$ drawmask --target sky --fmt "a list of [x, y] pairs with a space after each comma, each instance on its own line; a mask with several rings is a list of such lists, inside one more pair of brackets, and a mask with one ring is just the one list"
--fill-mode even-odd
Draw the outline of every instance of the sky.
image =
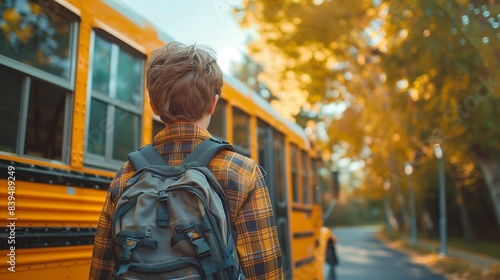
[[218, 58], [218, 62], [222, 69], [228, 72], [230, 61], [238, 61], [242, 53], [246, 53], [246, 36], [239, 27], [231, 12], [231, 6], [237, 6], [240, 0], [120, 0], [134, 9], [140, 14], [174, 37], [177, 40], [187, 44], [193, 43], [206, 45], [212, 48], [217, 52]]

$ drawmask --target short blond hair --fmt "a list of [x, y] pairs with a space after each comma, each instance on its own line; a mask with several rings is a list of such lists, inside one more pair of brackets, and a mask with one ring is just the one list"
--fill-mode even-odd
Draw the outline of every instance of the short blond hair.
[[183, 121], [191, 122], [196, 121], [202, 118], [204, 113], [208, 111], [215, 95], [221, 95], [221, 90], [223, 83], [223, 76], [220, 68], [216, 61], [216, 54], [214, 50], [206, 46], [194, 45], [187, 45], [177, 42], [172, 42], [160, 48], [153, 51], [147, 65], [146, 75], [147, 79], [147, 87], [152, 105], [158, 113], [161, 120], [167, 124]]

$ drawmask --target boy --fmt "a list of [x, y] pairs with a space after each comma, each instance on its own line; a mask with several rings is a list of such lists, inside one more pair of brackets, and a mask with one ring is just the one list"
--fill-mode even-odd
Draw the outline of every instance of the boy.
[[[153, 137], [153, 145], [170, 165], [179, 165], [197, 145], [207, 138], [211, 137], [207, 129], [221, 93], [223, 82], [222, 72], [216, 62], [215, 55], [211, 49], [193, 45], [189, 46], [176, 42], [172, 42], [152, 52], [147, 68], [147, 84], [152, 110], [166, 123], [166, 128]], [[214, 158], [208, 166], [225, 191], [230, 209], [232, 227], [238, 232], [237, 247], [240, 263], [247, 279], [283, 279], [281, 252], [278, 241], [273, 212], [263, 174], [253, 160], [231, 151], [222, 150]], [[115, 205], [127, 184], [127, 180], [136, 172], [128, 160], [118, 172], [110, 186], [100, 218], [96, 235], [89, 279], [110, 279], [113, 271], [113, 252], [111, 230]]]

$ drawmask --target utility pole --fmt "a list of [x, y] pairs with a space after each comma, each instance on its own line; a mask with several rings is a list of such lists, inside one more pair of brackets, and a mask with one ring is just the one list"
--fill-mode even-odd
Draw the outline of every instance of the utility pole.
[[447, 255], [447, 245], [446, 222], [446, 202], [445, 181], [443, 151], [439, 144], [434, 144], [434, 154], [438, 160], [439, 168], [439, 208], [440, 218], [439, 222], [440, 226], [440, 239], [441, 243], [440, 250], [440, 255], [445, 256]]
[[407, 162], [406, 162], [404, 167], [404, 171], [407, 176], [408, 176], [409, 186], [409, 193], [410, 215], [410, 236], [412, 245], [417, 245], [417, 237], [416, 218], [415, 199], [414, 195], [414, 191], [413, 176], [412, 177], [413, 169], [411, 163]]

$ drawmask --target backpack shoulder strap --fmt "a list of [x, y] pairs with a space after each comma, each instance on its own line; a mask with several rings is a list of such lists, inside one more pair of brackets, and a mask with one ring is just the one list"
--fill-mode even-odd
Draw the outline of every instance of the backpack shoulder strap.
[[201, 166], [207, 167], [212, 159], [219, 151], [224, 149], [232, 151], [235, 151], [234, 147], [226, 141], [212, 137], [206, 139], [199, 145], [184, 159], [183, 163], [186, 164], [197, 162]]
[[150, 165], [165, 165], [167, 164], [163, 158], [158, 152], [151, 144], [147, 144], [147, 145], [141, 148], [136, 151], [129, 153], [127, 157], [132, 164], [135, 170], [140, 170], [140, 169]]

